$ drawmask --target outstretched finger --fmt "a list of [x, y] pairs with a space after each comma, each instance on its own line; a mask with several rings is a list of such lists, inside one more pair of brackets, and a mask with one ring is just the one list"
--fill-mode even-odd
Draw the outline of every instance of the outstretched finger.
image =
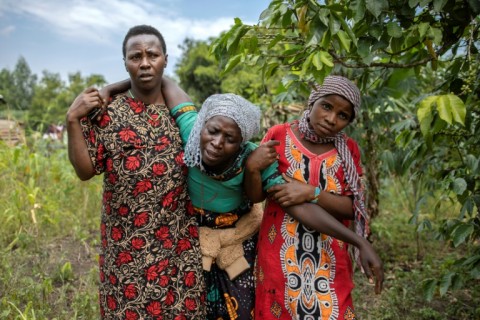
[[380, 294], [383, 288], [383, 283], [384, 279], [383, 268], [373, 268], [375, 275], [375, 292], [376, 294]]
[[373, 275], [372, 270], [369, 263], [369, 259], [360, 257], [360, 260], [363, 271], [366, 277], [367, 277], [370, 284], [374, 284]]
[[267, 147], [274, 147], [280, 145], [280, 141], [276, 140], [270, 140], [264, 143]]

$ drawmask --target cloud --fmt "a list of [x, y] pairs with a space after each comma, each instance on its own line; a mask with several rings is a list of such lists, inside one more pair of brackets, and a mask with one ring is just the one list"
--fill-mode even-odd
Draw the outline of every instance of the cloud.
[[8, 26], [1, 29], [0, 30], [0, 36], [7, 36], [11, 34], [15, 30], [15, 26], [11, 25]]
[[144, 0], [105, 0], [101, 1], [89, 0], [62, 1], [54, 0], [6, 0], [0, 7], [0, 14], [10, 11], [23, 15], [30, 16], [52, 28], [54, 32], [66, 38], [92, 41], [100, 43], [107, 41], [113, 41], [117, 42], [116, 38], [124, 35], [131, 26], [139, 24], [148, 24], [154, 26], [162, 32], [168, 42], [179, 43], [186, 37], [198, 39], [206, 39], [211, 36], [216, 36], [233, 24], [233, 18], [224, 17], [216, 20], [196, 20], [179, 16], [175, 6], [175, 1], [164, 0], [156, 2]]

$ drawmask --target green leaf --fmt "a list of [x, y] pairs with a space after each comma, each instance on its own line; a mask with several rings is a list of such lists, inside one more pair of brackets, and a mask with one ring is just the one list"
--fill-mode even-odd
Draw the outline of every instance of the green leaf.
[[343, 12], [345, 11], [345, 7], [341, 4], [338, 4], [334, 3], [332, 4], [331, 4], [324, 6], [332, 11], [336, 11]]
[[271, 12], [270, 8], [268, 8], [264, 10], [260, 15], [259, 20], [265, 20], [269, 18], [271, 14]]
[[370, 56], [371, 52], [370, 47], [372, 42], [370, 38], [362, 38], [358, 40], [357, 53], [358, 53], [360, 57], [365, 58], [369, 56]]
[[471, 214], [473, 211], [474, 207], [474, 203], [471, 198], [467, 198], [463, 204], [461, 210], [460, 214], [460, 218], [464, 218], [465, 217], [465, 213]]
[[441, 29], [430, 26], [430, 27], [428, 30], [427, 35], [428, 39], [432, 40], [434, 44], [438, 45], [442, 45], [442, 40], [443, 36], [442, 31]]
[[424, 281], [422, 286], [425, 299], [430, 302], [433, 298], [434, 293], [437, 283], [438, 282], [434, 279], [428, 279]]
[[378, 24], [373, 24], [375, 25], [371, 25], [368, 30], [368, 34], [376, 39], [378, 39], [382, 36], [383, 32], [383, 26], [382, 26]]
[[395, 22], [390, 22], [388, 23], [387, 24], [387, 31], [388, 35], [394, 38], [400, 38], [402, 35], [402, 28]]
[[224, 71], [222, 72], [223, 74], [227, 73], [235, 67], [240, 61], [242, 57], [242, 54], [237, 54], [232, 58], [230, 59], [225, 67]]
[[284, 39], [284, 35], [280, 34], [279, 34], [275, 36], [273, 40], [269, 41], [271, 42], [269, 43], [267, 48], [270, 49], [274, 47], [278, 42]]
[[319, 29], [314, 29], [310, 34], [308, 40], [307, 38], [306, 45], [304, 46], [311, 47], [309, 46], [317, 47], [321, 41], [323, 34], [323, 30]]
[[419, 0], [409, 0], [408, 3], [410, 8], [413, 8], [418, 4]]
[[292, 24], [292, 15], [290, 11], [290, 9], [288, 12], [283, 15], [282, 20], [282, 27], [285, 28], [290, 28]]
[[347, 23], [344, 18], [339, 15], [335, 12], [332, 12], [332, 16], [334, 16], [340, 23], [343, 29], [348, 35], [349, 36], [351, 41], [353, 42], [356, 47], [357, 44], [357, 37], [353, 32], [350, 27]]
[[304, 76], [309, 73], [308, 72], [308, 71], [313, 63], [312, 59], [313, 61], [314, 54], [310, 54], [305, 60], [302, 65], [301, 75]]
[[321, 62], [327, 66], [329, 67], [333, 67], [334, 65], [332, 56], [327, 52], [325, 51], [320, 51], [319, 53]]
[[342, 47], [348, 52], [350, 52], [350, 46], [351, 42], [349, 38], [347, 37], [345, 32], [341, 30], [340, 29], [336, 35], [338, 38]]
[[433, 7], [435, 12], [440, 13], [445, 5], [448, 1], [449, 0], [434, 0], [433, 3]]
[[396, 38], [392, 37], [390, 41], [390, 46], [393, 53], [396, 53], [401, 51], [402, 49], [403, 41], [404, 40], [400, 38]]
[[437, 109], [439, 113], [440, 118], [446, 121], [447, 123], [452, 124], [452, 120], [463, 125], [465, 120], [466, 113], [466, 109], [464, 104], [462, 100], [456, 96], [451, 94], [443, 95], [439, 96], [436, 102], [437, 104]]
[[433, 119], [432, 110], [432, 104], [437, 100], [438, 96], [429, 96], [421, 101], [419, 105], [419, 107], [417, 111], [417, 116], [420, 123], [420, 127], [421, 131], [424, 136], [428, 135], [431, 125]]
[[322, 51], [317, 51], [319, 52], [314, 53], [312, 58], [312, 62], [314, 66], [315, 66], [317, 70], [321, 70], [323, 67], [323, 63], [321, 59], [321, 55]]
[[371, 12], [377, 19], [383, 11], [387, 11], [389, 7], [388, 0], [366, 0], [366, 6], [367, 10]]
[[462, 178], [456, 178], [453, 183], [453, 190], [456, 194], [460, 195], [464, 193], [467, 188], [467, 184], [465, 180]]
[[459, 224], [452, 232], [451, 236], [453, 240], [453, 244], [455, 248], [456, 247], [465, 242], [468, 237], [474, 232], [474, 225], [472, 224]]
[[448, 290], [451, 285], [452, 281], [452, 277], [454, 276], [454, 273], [450, 272], [442, 277], [442, 278], [439, 285], [440, 286], [439, 290], [440, 292], [440, 296], [444, 296], [445, 294]]
[[340, 22], [338, 19], [336, 19], [334, 14], [331, 14], [329, 17], [329, 24], [328, 24], [331, 34], [334, 35], [340, 30], [341, 23]]
[[448, 124], [452, 124], [452, 114], [450, 111], [449, 105], [449, 101], [446, 99], [441, 99], [442, 96], [440, 96], [438, 100], [437, 98], [437, 110], [439, 114], [440, 118], [447, 122]]
[[478, 171], [480, 167], [480, 158], [478, 158], [475, 156], [471, 154], [468, 154], [465, 158], [465, 163], [467, 168], [470, 169], [471, 173], [476, 174], [478, 174]]
[[279, 67], [279, 63], [275, 62], [273, 62], [266, 65], [265, 66], [265, 70], [264, 74], [266, 78], [268, 78], [272, 76], [278, 68]]
[[359, 21], [363, 19], [365, 15], [365, 0], [359, 0], [355, 1], [350, 1], [350, 9], [353, 13], [354, 11], [354, 21]]

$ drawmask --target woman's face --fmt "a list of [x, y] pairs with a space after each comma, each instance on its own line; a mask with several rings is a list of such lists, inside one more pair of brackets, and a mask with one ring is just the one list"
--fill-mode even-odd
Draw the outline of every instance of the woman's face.
[[346, 99], [341, 96], [333, 94], [321, 97], [313, 104], [310, 114], [310, 125], [316, 134], [321, 137], [330, 137], [334, 136], [348, 125], [353, 117], [353, 105]]
[[229, 167], [239, 153], [241, 145], [243, 139], [241, 134], [241, 130], [234, 120], [228, 117], [222, 116], [214, 116], [206, 122], [202, 129], [200, 137], [200, 146], [203, 163], [210, 169], [219, 172], [224, 170]]
[[154, 88], [161, 84], [163, 73], [167, 60], [168, 56], [164, 54], [160, 41], [155, 35], [145, 34], [130, 37], [126, 43], [125, 64], [126, 68], [129, 73], [132, 82], [132, 86], [147, 90]]

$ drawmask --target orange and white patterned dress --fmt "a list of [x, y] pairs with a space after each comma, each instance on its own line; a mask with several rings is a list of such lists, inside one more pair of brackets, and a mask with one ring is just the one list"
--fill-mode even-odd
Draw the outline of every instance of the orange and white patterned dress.
[[[256, 271], [256, 319], [265, 319], [355, 319], [352, 301], [351, 292], [354, 287], [352, 265], [348, 250], [348, 244], [305, 227], [291, 217], [274, 201], [267, 201], [265, 212], [259, 234], [258, 251]], [[343, 169], [336, 148], [319, 155], [308, 151], [292, 132], [291, 123], [273, 126], [267, 133], [263, 141], [274, 140], [280, 141], [277, 151], [280, 155], [278, 170], [298, 180], [320, 187], [323, 191], [343, 195], [351, 195], [345, 180]], [[347, 144], [359, 173], [361, 175], [359, 147], [354, 140], [348, 139]], [[348, 227], [348, 221], [343, 222]]]

